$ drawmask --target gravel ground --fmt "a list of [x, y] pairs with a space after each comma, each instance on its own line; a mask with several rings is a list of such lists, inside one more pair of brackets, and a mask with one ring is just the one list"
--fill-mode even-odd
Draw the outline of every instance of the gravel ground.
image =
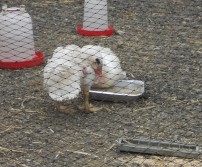
[[[123, 68], [127, 71], [129, 79], [141, 80], [145, 82], [146, 90], [146, 96], [132, 103], [91, 102], [97, 105], [104, 104], [110, 108], [112, 112], [103, 111], [92, 114], [83, 113], [76, 110], [66, 114], [56, 112], [52, 101], [44, 90], [42, 77], [44, 65], [29, 69], [12, 71], [8, 70], [0, 70], [0, 103], [1, 107], [0, 118], [0, 167], [25, 167], [80, 166], [92, 167], [96, 166], [103, 167], [156, 166], [177, 166], [198, 167], [202, 166], [202, 158], [192, 159], [182, 159], [174, 157], [156, 156], [151, 155], [119, 153], [116, 146], [117, 139], [121, 137], [140, 137], [182, 142], [202, 145], [202, 79], [201, 75], [202, 53], [202, 20], [202, 2], [198, 0], [160, 0], [147, 1], [127, 0], [123, 1], [109, 0], [109, 17], [110, 21], [117, 31], [122, 33], [118, 35], [116, 34], [110, 37], [85, 37], [77, 35], [75, 27], [82, 24], [83, 6], [83, 1], [76, 0], [41, 1], [37, 0], [27, 1], [19, 1], [25, 3], [33, 20], [36, 49], [45, 53], [45, 59], [51, 56], [53, 51], [56, 47], [71, 44], [82, 46], [89, 44], [98, 45], [111, 48], [121, 60]], [[10, 1], [8, 2], [13, 5], [18, 3]]]

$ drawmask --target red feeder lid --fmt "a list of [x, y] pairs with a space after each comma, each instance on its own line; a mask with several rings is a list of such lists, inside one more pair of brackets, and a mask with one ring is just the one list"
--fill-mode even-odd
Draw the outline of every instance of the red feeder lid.
[[40, 52], [35, 52], [35, 56], [31, 59], [30, 60], [26, 60], [18, 62], [8, 62], [0, 61], [0, 69], [9, 69], [14, 70], [18, 69], [29, 68], [40, 65], [40, 64], [44, 63], [43, 57], [44, 59], [44, 53]]
[[86, 30], [82, 27], [84, 26], [77, 26], [77, 30], [80, 35], [87, 36], [110, 36], [112, 35], [114, 31], [114, 27], [112, 26], [108, 26], [108, 29], [106, 30]]

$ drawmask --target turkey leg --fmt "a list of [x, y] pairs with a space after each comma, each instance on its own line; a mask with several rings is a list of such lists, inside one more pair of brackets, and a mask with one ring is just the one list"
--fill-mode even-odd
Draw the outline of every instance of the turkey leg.
[[84, 102], [84, 107], [86, 111], [91, 112], [96, 112], [101, 110], [103, 108], [97, 108], [92, 106], [89, 102], [89, 91], [84, 90], [83, 92]]
[[57, 111], [62, 112], [66, 112], [67, 108], [67, 106], [65, 106], [61, 105], [61, 103], [57, 101], [55, 103], [55, 107]]

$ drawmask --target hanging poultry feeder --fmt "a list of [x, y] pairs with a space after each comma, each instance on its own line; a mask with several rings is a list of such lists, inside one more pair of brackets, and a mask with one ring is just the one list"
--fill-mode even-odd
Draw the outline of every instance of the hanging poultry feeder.
[[3, 5], [2, 10], [0, 14], [0, 63], [0, 69], [13, 69], [28, 68], [33, 67], [39, 65], [43, 63], [44, 54], [41, 52], [35, 52], [33, 33], [32, 25], [32, 21], [30, 16], [25, 10], [24, 4], [19, 7], [21, 8], [15, 7], [7, 8], [7, 5]]
[[80, 35], [89, 36], [110, 36], [113, 34], [114, 30], [113, 26], [109, 26], [108, 23], [108, 19], [107, 4], [107, 0], [85, 0], [84, 7], [84, 13], [83, 22], [83, 26], [79, 26], [78, 25], [77, 30]]

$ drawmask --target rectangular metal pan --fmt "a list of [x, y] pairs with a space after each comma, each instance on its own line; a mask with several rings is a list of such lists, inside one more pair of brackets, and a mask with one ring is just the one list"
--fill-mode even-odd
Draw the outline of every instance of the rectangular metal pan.
[[116, 85], [110, 88], [103, 89], [105, 88], [94, 89], [90, 90], [90, 98], [96, 100], [108, 101], [119, 102], [128, 102], [133, 101], [140, 97], [144, 94], [144, 83], [143, 81], [135, 80], [119, 80]]

